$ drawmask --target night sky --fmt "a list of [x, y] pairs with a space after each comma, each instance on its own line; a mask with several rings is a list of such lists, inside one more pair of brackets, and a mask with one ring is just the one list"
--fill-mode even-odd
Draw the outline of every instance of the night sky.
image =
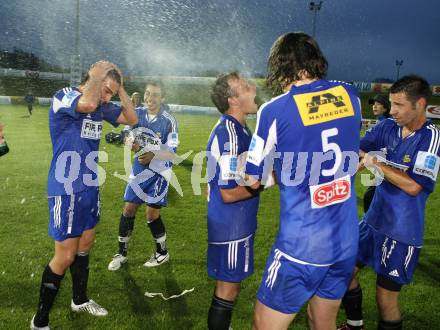
[[[155, 0], [151, 1], [137, 0], [114, 1], [102, 0], [80, 0], [80, 16], [81, 32], [80, 51], [84, 67], [100, 59], [108, 59], [121, 66], [125, 74], [138, 75], [155, 74], [184, 75], [199, 74], [209, 70], [222, 71], [236, 69], [248, 74], [264, 74], [269, 49], [273, 42], [280, 34], [291, 31], [302, 31], [311, 34], [313, 14], [309, 9], [309, 1], [267, 0], [209, 0], [177, 1]], [[328, 79], [371, 81], [376, 78], [396, 79], [396, 59], [404, 60], [400, 75], [415, 73], [425, 76], [431, 84], [440, 84], [440, 1], [432, 0], [413, 1], [409, 0], [394, 1], [380, 0], [324, 0], [316, 21], [316, 38], [330, 64]], [[44, 59], [67, 68], [75, 48], [76, 0], [0, 0], [0, 49], [10, 50], [14, 47], [33, 52]]]

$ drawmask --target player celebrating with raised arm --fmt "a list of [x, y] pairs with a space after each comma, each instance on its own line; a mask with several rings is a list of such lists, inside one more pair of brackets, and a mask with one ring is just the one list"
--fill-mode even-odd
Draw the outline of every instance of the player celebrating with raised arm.
[[[161, 265], [169, 260], [169, 255], [166, 245], [166, 233], [164, 224], [160, 214], [161, 208], [167, 206], [167, 196], [170, 177], [166, 178], [170, 172], [172, 164], [171, 159], [175, 153], [178, 145], [178, 138], [177, 123], [174, 117], [165, 110], [164, 103], [165, 91], [161, 81], [151, 81], [146, 84], [144, 98], [145, 105], [136, 109], [139, 120], [138, 124], [132, 128], [132, 133], [128, 133], [134, 138], [133, 149], [138, 152], [133, 162], [132, 172], [125, 190], [124, 197], [125, 202], [119, 224], [119, 251], [114, 256], [108, 266], [109, 271], [118, 271], [127, 260], [128, 245], [134, 226], [135, 216], [140, 205], [146, 204], [146, 215], [147, 223], [156, 244], [156, 250], [150, 258], [144, 263], [144, 267], [153, 267]], [[160, 152], [167, 155], [168, 160], [163, 160]]]
[[[53, 149], [53, 157], [48, 177], [48, 198], [50, 218], [49, 227], [49, 235], [55, 240], [55, 254], [43, 272], [37, 312], [31, 320], [31, 329], [49, 329], [49, 314], [67, 267], [71, 270], [73, 295], [71, 307], [74, 312], [87, 312], [96, 316], [107, 316], [107, 311], [87, 296], [87, 287], [89, 271], [89, 253], [93, 245], [97, 225], [100, 213], [99, 186], [97, 175], [97, 162], [103, 119], [114, 125], [123, 124], [136, 125], [137, 117], [130, 99], [123, 86], [121, 72], [113, 63], [100, 61], [92, 65], [84, 81], [77, 87], [67, 87], [55, 93], [49, 112], [49, 126]], [[121, 107], [109, 101], [117, 93], [121, 101]]]
[[[440, 131], [431, 121], [426, 119], [426, 108], [431, 92], [429, 85], [426, 80], [418, 76], [411, 75], [403, 77], [394, 83], [390, 88], [391, 118], [382, 121], [368, 131], [360, 144], [362, 165], [377, 167], [383, 174], [384, 179], [376, 189], [371, 205], [360, 225], [360, 237], [358, 261], [360, 265], [368, 265], [373, 268], [377, 275], [376, 286], [376, 299], [380, 316], [378, 329], [402, 329], [402, 322], [398, 300], [402, 286], [411, 282], [423, 242], [424, 228], [424, 214], [427, 198], [434, 189], [440, 164]], [[343, 300], [348, 322], [342, 329], [363, 329], [362, 304], [362, 291], [358, 281], [354, 278]], [[368, 155], [364, 153], [381, 150], [385, 152], [385, 157]]]
[[[359, 129], [361, 121], [360, 103], [357, 92], [351, 85], [323, 80], [328, 64], [315, 40], [302, 32], [281, 35], [272, 46], [269, 57], [267, 79], [269, 86], [281, 88], [285, 93], [261, 106], [257, 114], [257, 125], [247, 157], [246, 172], [251, 180], [258, 180], [250, 187], [258, 188], [268, 160], [273, 160], [275, 176], [280, 189], [280, 222], [279, 231], [268, 260], [261, 285], [257, 293], [253, 329], [287, 329], [303, 305], [308, 301], [309, 323], [312, 329], [335, 329], [337, 312], [342, 298], [350, 280], [356, 257], [358, 240], [358, 221], [354, 183], [359, 147]], [[269, 157], [274, 151], [276, 156]]]
[[212, 87], [211, 98], [222, 116], [212, 131], [207, 147], [208, 165], [207, 172], [210, 179], [208, 183], [208, 251], [207, 259], [208, 275], [216, 281], [215, 289], [208, 315], [208, 329], [213, 330], [225, 330], [229, 329], [234, 304], [240, 290], [241, 281], [253, 274], [253, 246], [259, 200], [258, 194], [237, 183], [241, 181], [239, 173], [240, 163], [244, 164], [245, 153], [248, 149], [252, 135], [246, 124], [247, 115], [256, 113], [258, 108], [255, 102], [256, 92], [256, 87], [245, 80], [235, 71], [218, 77]]

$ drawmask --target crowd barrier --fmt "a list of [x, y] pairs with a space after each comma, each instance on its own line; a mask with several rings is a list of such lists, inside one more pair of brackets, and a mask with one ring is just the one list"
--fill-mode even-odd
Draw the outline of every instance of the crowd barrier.
[[[128, 82], [142, 83], [152, 79], [160, 79], [166, 81], [185, 84], [205, 85], [214, 83], [215, 78], [211, 77], [174, 76], [127, 76], [123, 78]], [[0, 68], [0, 77], [4, 76], [9, 77], [35, 78], [49, 80], [59, 80], [70, 81], [70, 73], [62, 73], [12, 69], [6, 68]], [[351, 82], [360, 92], [388, 93], [391, 83], [385, 83], [365, 82], [356, 81]], [[433, 96], [440, 96], [440, 85], [431, 85]]]
[[[186, 114], [198, 114], [219, 115], [218, 110], [214, 107], [188, 105], [172, 104], [168, 104], [171, 112]], [[426, 114], [427, 118], [436, 119], [440, 119], [440, 105], [429, 105], [426, 110]], [[42, 97], [38, 97], [36, 98], [38, 105], [49, 106], [52, 98]], [[11, 96], [0, 96], [0, 105], [7, 105], [12, 104]], [[24, 103], [24, 97], [13, 97], [20, 100], [20, 103]], [[375, 119], [368, 119], [369, 122], [375, 124]], [[363, 125], [367, 125], [367, 122], [363, 123]], [[369, 124], [370, 126], [373, 124]], [[114, 102], [119, 103], [120, 102]]]

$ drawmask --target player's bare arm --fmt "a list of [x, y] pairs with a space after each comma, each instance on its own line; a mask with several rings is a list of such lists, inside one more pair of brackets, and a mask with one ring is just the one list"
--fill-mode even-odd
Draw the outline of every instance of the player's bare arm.
[[377, 157], [366, 154], [365, 155], [362, 162], [365, 166], [374, 166], [378, 168], [383, 172], [385, 180], [386, 180], [401, 189], [405, 192], [412, 196], [417, 196], [421, 192], [423, 188], [414, 180], [406, 173], [400, 170], [387, 165], [377, 159]]
[[102, 91], [102, 84], [104, 79], [107, 75], [109, 71], [115, 68], [114, 64], [110, 62], [106, 61], [99, 61], [93, 64], [88, 73], [90, 77], [86, 84], [81, 87], [82, 96], [80, 98], [77, 106], [76, 111], [82, 113], [89, 113], [94, 112], [99, 105]]
[[245, 186], [237, 186], [237, 187], [230, 189], [220, 189], [221, 195], [223, 202], [228, 203], [232, 203], [254, 197], [258, 192], [256, 189], [254, 194], [250, 188], [246, 188]]

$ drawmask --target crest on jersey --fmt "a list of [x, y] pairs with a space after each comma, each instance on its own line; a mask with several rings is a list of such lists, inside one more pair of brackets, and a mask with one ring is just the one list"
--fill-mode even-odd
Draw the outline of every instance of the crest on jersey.
[[293, 97], [299, 111], [304, 126], [308, 126], [322, 123], [346, 117], [354, 116], [354, 110], [349, 95], [343, 86], [337, 86], [329, 89], [317, 92], [294, 95]]

